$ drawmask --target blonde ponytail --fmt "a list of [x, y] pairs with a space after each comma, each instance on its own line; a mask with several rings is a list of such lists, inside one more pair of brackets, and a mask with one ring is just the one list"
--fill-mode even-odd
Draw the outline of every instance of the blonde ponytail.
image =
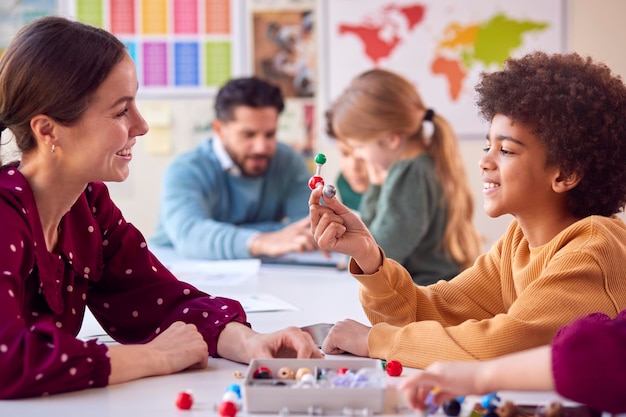
[[474, 206], [472, 194], [468, 183], [463, 161], [458, 146], [458, 142], [455, 134], [449, 123], [441, 116], [434, 114], [432, 120], [434, 128], [430, 140], [426, 140], [428, 152], [435, 162], [436, 172], [443, 189], [447, 205], [447, 223], [443, 238], [443, 244], [445, 249], [454, 260], [464, 269], [472, 265], [482, 249], [482, 240], [473, 223], [473, 212]]

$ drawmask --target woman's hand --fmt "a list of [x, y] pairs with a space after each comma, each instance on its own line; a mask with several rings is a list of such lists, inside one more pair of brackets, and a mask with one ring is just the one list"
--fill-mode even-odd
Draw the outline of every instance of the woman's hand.
[[197, 330], [196, 325], [180, 322], [175, 322], [150, 342], [143, 345], [128, 345], [110, 346], [109, 353], [111, 364], [111, 373], [109, 377], [109, 384], [115, 384], [149, 376], [172, 374], [190, 368], [206, 368], [208, 361], [208, 348], [202, 336]]
[[[365, 274], [370, 274], [378, 270], [382, 262], [382, 256], [379, 248], [375, 240], [365, 225], [357, 215], [345, 206], [335, 197], [328, 199], [322, 196], [322, 187], [317, 187], [311, 194], [309, 202], [310, 209], [311, 231], [320, 249], [342, 253], [353, 257], [356, 262]], [[325, 205], [319, 204], [322, 197]]]
[[322, 358], [323, 355], [309, 334], [296, 327], [290, 327], [274, 332], [266, 334], [258, 333], [246, 326], [235, 322], [228, 324], [219, 336], [217, 349], [219, 356], [242, 363], [249, 363], [252, 359], [284, 357], [297, 358]]

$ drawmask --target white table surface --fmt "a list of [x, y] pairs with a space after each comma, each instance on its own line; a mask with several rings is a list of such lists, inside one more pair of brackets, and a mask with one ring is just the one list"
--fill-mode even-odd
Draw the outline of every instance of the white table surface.
[[[18, 416], [23, 417], [39, 416], [54, 417], [103, 417], [216, 416], [215, 406], [220, 403], [227, 386], [233, 383], [241, 384], [243, 380], [235, 378], [234, 371], [245, 372], [248, 366], [221, 359], [210, 358], [208, 369], [188, 371], [172, 375], [148, 378], [121, 384], [40, 398], [0, 401], [0, 417]], [[215, 288], [212, 294], [237, 298], [237, 294], [269, 293], [296, 306], [299, 311], [285, 311], [250, 313], [247, 317], [255, 330], [262, 332], [270, 332], [292, 325], [300, 327], [317, 323], [332, 323], [349, 317], [363, 323], [368, 323], [358, 301], [358, 282], [345, 271], [340, 271], [330, 267], [308, 267], [273, 265], [263, 265], [256, 276], [250, 277], [234, 286], [227, 285]], [[388, 377], [390, 387], [387, 391], [386, 414], [396, 414], [402, 401], [393, 386], [400, 378]], [[178, 410], [174, 404], [177, 393], [188, 389], [193, 392], [194, 404], [192, 410]], [[87, 315], [80, 336], [89, 336], [103, 332], [92, 317]], [[546, 401], [559, 398], [553, 393], [521, 394], [521, 401], [525, 401], [524, 394], [529, 401]], [[332, 360], [351, 360], [349, 355], [327, 356]], [[405, 368], [403, 376], [419, 371]], [[237, 415], [250, 415], [242, 411]]]

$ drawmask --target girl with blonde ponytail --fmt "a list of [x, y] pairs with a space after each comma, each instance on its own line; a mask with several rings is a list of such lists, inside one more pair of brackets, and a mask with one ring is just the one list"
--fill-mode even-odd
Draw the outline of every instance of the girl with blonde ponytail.
[[[340, 139], [352, 147], [355, 155], [366, 162], [371, 183], [361, 202], [360, 211], [363, 220], [386, 255], [402, 264], [412, 276], [415, 283], [425, 286], [441, 279], [450, 279], [472, 264], [481, 250], [480, 237], [472, 222], [473, 202], [455, 134], [447, 121], [433, 110], [426, 107], [414, 86], [401, 76], [386, 70], [374, 69], [357, 76], [331, 106], [327, 114], [327, 129], [329, 134]], [[427, 123], [432, 125], [431, 134], [427, 136], [424, 127]]]

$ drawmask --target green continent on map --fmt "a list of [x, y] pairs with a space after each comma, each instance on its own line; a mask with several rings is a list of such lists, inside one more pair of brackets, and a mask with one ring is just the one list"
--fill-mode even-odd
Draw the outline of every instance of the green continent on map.
[[[544, 30], [548, 27], [548, 23], [536, 22], [528, 20], [520, 21], [510, 19], [502, 13], [494, 17], [485, 23], [479, 25], [476, 38], [473, 57], [470, 55], [466, 58], [480, 61], [486, 68], [493, 64], [500, 65], [511, 55], [512, 51], [521, 46], [523, 42], [522, 36], [528, 32], [533, 31], [540, 31]], [[472, 67], [472, 62], [470, 61], [465, 63], [467, 67]]]
[[467, 71], [479, 63], [485, 68], [495, 65], [500, 66], [511, 56], [513, 52], [523, 44], [523, 35], [532, 31], [542, 31], [549, 27], [548, 23], [525, 20], [514, 20], [503, 14], [499, 14], [486, 21], [477, 24], [461, 25], [456, 22], [450, 23], [444, 30], [444, 39], [437, 44], [437, 53], [431, 64], [431, 71], [435, 74], [444, 76], [448, 83], [450, 99], [455, 100], [459, 97]]

